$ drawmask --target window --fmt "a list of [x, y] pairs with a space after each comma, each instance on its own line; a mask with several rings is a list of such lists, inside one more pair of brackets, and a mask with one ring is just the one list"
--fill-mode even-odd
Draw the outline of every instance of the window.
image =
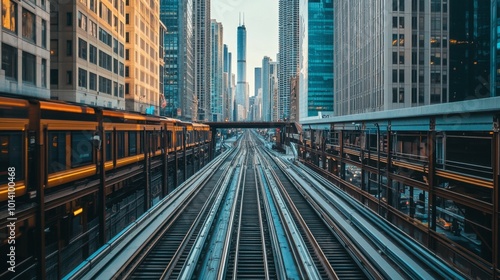
[[97, 9], [96, 11], [97, 6], [96, 4], [97, 0], [89, 0], [89, 9], [95, 13], [96, 13]]
[[91, 20], [89, 20], [89, 25], [90, 25], [89, 29], [90, 35], [96, 38], [97, 38], [97, 24]]
[[99, 51], [99, 66], [110, 71], [112, 71], [112, 57], [106, 53], [102, 51]]
[[72, 71], [67, 71], [66, 74], [66, 83], [69, 85], [73, 84], [72, 83]]
[[97, 64], [97, 48], [91, 44], [90, 43], [89, 50], [89, 62], [94, 63], [92, 64]]
[[37, 41], [36, 40], [36, 18], [34, 14], [25, 9], [23, 9], [22, 18], [22, 32], [23, 38], [27, 39], [33, 42]]
[[128, 24], [129, 24], [129, 16], [128, 12], [125, 16], [125, 23]]
[[47, 37], [47, 22], [44, 20], [42, 20], [42, 24], [41, 39], [41, 45], [43, 48], [47, 48], [47, 43], [46, 45]]
[[66, 25], [68, 26], [72, 26], [72, 14], [73, 13], [69, 12], [67, 13], [66, 14]]
[[393, 97], [392, 98], [392, 103], [397, 103], [398, 97], [398, 90], [397, 88], [393, 88], [392, 91], [393, 95], [392, 93]]
[[399, 28], [404, 28], [404, 24], [405, 26], [404, 21], [404, 17], [399, 17]]
[[397, 17], [393, 17], [392, 20], [392, 26], [393, 28], [397, 28], [398, 26], [398, 22], [397, 24], [398, 18]]
[[50, 74], [50, 81], [51, 85], [58, 85], [58, 69], [51, 69]]
[[104, 43], [111, 47], [112, 45], [112, 38], [111, 34], [108, 33], [101, 28], [99, 28], [99, 39]]
[[72, 40], [67, 40], [66, 43], [66, 55], [68, 56], [72, 56]]
[[126, 49], [125, 52], [125, 59], [128, 60], [129, 60], [129, 49]]
[[392, 71], [392, 81], [393, 83], [397, 83], [397, 71], [398, 70], [394, 69]]
[[405, 0], [400, 0], [399, 3], [399, 9], [400, 11], [404, 11], [405, 9]]
[[50, 52], [51, 56], [57, 56], [58, 54], [58, 40], [56, 39], [51, 39], [50, 46]]
[[405, 63], [404, 56], [404, 51], [400, 51], [399, 54], [399, 64], [403, 64]]
[[138, 154], [137, 153], [137, 133], [135, 132], [128, 132], [129, 140], [129, 156]]
[[36, 84], [36, 56], [27, 52], [23, 52], [22, 63], [22, 76], [23, 82], [27, 82], [29, 83]]
[[17, 33], [17, 5], [14, 1], [10, 0], [2, 0], [2, 25], [3, 29], [4, 29]]
[[121, 84], [119, 86], [119, 97], [122, 98], [124, 97], [124, 86], [125, 85]]
[[79, 37], [78, 56], [81, 58], [85, 60], [87, 59], [87, 42], [80, 38]]
[[78, 86], [80, 87], [87, 88], [87, 71], [83, 69], [79, 68], [78, 71]]
[[48, 172], [53, 173], [57, 171], [66, 170], [66, 134], [63, 132], [52, 132], [48, 132]]
[[126, 43], [129, 43], [129, 32], [126, 32], [125, 35], [125, 39]]
[[2, 68], [5, 72], [5, 76], [12, 79], [17, 80], [18, 68], [17, 64], [18, 52], [17, 48], [15, 48], [11, 46], [6, 44], [2, 44]]
[[119, 83], [115, 82], [113, 84], [113, 90], [114, 96], [116, 96], [117, 98], [118, 94], [118, 84]]
[[125, 77], [131, 77], [129, 75], [130, 71], [129, 70], [129, 66], [125, 66]]
[[72, 152], [71, 163], [72, 167], [75, 167], [84, 165], [89, 164], [93, 162], [93, 148], [92, 143], [90, 140], [91, 137], [88, 132], [84, 131], [80, 132], [71, 132], [71, 148]]
[[404, 70], [400, 69], [402, 70], [399, 70], [399, 81], [400, 83], [404, 83]]
[[16, 175], [16, 180], [24, 179], [23, 172], [24, 168], [23, 167], [23, 154], [24, 150], [23, 143], [23, 137], [21, 132], [13, 132], [2, 131], [0, 134], [0, 169], [5, 171], [0, 173], [0, 184], [6, 184], [10, 182], [8, 178], [11, 178], [6, 171], [7, 171], [9, 167], [14, 167]]
[[119, 65], [119, 74], [120, 76], [124, 77], [124, 64], [120, 62]]
[[97, 75], [95, 73], [89, 72], [89, 89], [92, 90], [97, 91]]
[[124, 45], [121, 43], [119, 43], [119, 56], [123, 58], [124, 58]]
[[404, 103], [404, 88], [400, 87], [402, 88], [399, 88], [399, 103]]
[[117, 59], [113, 59], [113, 72], [116, 74], [118, 74], [118, 61]]
[[47, 61], [46, 59], [42, 59], [41, 62], [41, 86], [44, 88], [48, 87], [47, 86]]
[[113, 39], [113, 52], [117, 54], [118, 54], [118, 40], [114, 38]]
[[87, 31], [87, 19], [86, 15], [82, 14], [84, 13], [78, 12], [78, 26], [82, 29], [86, 31]]

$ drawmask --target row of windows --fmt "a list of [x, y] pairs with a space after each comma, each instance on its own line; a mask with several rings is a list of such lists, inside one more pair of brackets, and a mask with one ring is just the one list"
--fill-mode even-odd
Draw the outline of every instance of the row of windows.
[[[2, 28], [15, 34], [18, 35], [18, 4], [12, 0], [2, 0]], [[22, 12], [22, 27], [21, 31], [23, 39], [36, 44], [37, 37], [36, 36], [37, 24], [36, 15], [23, 7]], [[41, 47], [46, 48], [47, 46], [47, 21], [42, 19], [41, 22], [41, 36], [40, 43]]]
[[[84, 69], [80, 68], [78, 70], [78, 86], [83, 88], [87, 88], [91, 90], [97, 91], [97, 77], [96, 73], [88, 72]], [[101, 76], [99, 76], [99, 91], [105, 93], [109, 94], [113, 94], [114, 96], [123, 98], [124, 94], [124, 84], [118, 84], [117, 82], [113, 82], [113, 90], [111, 93], [111, 80], [108, 79]], [[87, 85], [87, 74], [89, 79]]]
[[[124, 64], [116, 59], [113, 59], [112, 56], [101, 50], [99, 52], [99, 66], [120, 75], [120, 76], [124, 77]], [[87, 42], [80, 37], [78, 40], [78, 57], [82, 59], [87, 60]], [[94, 63], [92, 64], [97, 64], [97, 48], [91, 44], [89, 44], [89, 62]], [[71, 50], [72, 45], [70, 43], [68, 46], [69, 50]]]
[[[432, 104], [443, 103], [447, 102], [447, 88], [433, 87], [430, 93], [430, 103]], [[412, 88], [411, 99], [411, 104], [424, 104], [424, 87], [417, 88]], [[401, 87], [394, 87], [392, 90], [392, 103], [405, 103], [405, 88]]]
[[[18, 81], [18, 49], [12, 46], [2, 43], [2, 64], [1, 69], [5, 71], [5, 76], [10, 79]], [[37, 69], [36, 56], [26, 51], [22, 51], [22, 62], [21, 69], [22, 81], [30, 84], [37, 85]], [[41, 66], [40, 70], [41, 82], [40, 86], [46, 89], [47, 85], [47, 59], [41, 59]]]

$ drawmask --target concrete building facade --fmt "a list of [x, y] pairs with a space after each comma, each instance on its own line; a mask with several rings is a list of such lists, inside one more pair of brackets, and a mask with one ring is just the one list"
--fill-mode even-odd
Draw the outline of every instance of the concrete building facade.
[[2, 0], [0, 6], [2, 13], [2, 27], [0, 31], [1, 68], [0, 71], [0, 91], [18, 95], [28, 95], [43, 98], [50, 98], [49, 84], [50, 56], [50, 1], [31, 1], [31, 3], [24, 1]]

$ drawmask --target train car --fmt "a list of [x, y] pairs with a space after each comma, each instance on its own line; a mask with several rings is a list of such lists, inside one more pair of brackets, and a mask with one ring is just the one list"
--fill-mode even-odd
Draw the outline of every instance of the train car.
[[28, 162], [25, 156], [27, 152], [28, 146], [27, 135], [28, 127], [29, 101], [5, 97], [0, 97], [0, 201], [3, 205], [8, 198], [9, 192], [12, 197], [21, 197], [27, 192], [27, 166]]
[[[14, 234], [19, 245], [16, 251], [18, 276], [24, 279], [36, 278], [38, 266], [43, 266], [41, 271], [49, 278], [57, 278], [67, 273], [103, 244], [144, 213], [148, 208], [157, 203], [191, 174], [185, 173], [207, 163], [209, 149], [199, 149], [201, 145], [209, 145], [211, 140], [209, 126], [168, 118], [59, 101], [45, 100], [29, 97], [21, 97], [1, 94], [0, 102], [0, 207], [2, 215], [0, 244], [1, 260], [6, 261], [5, 257], [9, 249], [8, 236]], [[6, 220], [10, 200], [15, 201], [16, 231], [9, 231]], [[0, 278], [8, 276], [10, 271], [0, 271]], [[190, 149], [189, 153], [182, 153], [184, 149]], [[176, 172], [177, 167], [185, 172]], [[44, 261], [40, 262], [40, 255]]]

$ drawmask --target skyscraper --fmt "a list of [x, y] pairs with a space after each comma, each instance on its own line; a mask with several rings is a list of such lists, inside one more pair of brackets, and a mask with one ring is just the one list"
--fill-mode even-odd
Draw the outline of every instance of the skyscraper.
[[254, 70], [254, 96], [257, 96], [259, 91], [262, 87], [262, 68], [260, 67], [255, 67]]
[[270, 71], [270, 67], [271, 59], [266, 56], [262, 60], [261, 76], [262, 76], [261, 80], [262, 94], [262, 121], [271, 121], [272, 97], [271, 91], [271, 87], [270, 78], [271, 80]]
[[302, 25], [300, 29], [300, 57], [299, 61], [300, 73], [298, 77], [299, 99], [299, 119], [315, 116], [321, 115], [333, 115], [333, 77], [334, 73], [333, 64], [333, 53], [334, 49], [333, 34], [333, 5], [332, 1], [326, 0], [315, 1], [301, 0], [300, 5], [300, 21]]
[[246, 28], [244, 24], [237, 27], [237, 77], [236, 100], [236, 110], [241, 110], [243, 111], [236, 114], [241, 119], [237, 119], [239, 120], [246, 119], [248, 107], [248, 97], [246, 75]]
[[354, 1], [334, 2], [335, 73], [335, 115], [343, 115], [443, 103], [462, 100], [495, 96], [498, 72], [496, 7], [498, 1], [465, 0], [451, 1], [447, 0], [425, 1], [393, 1], [392, 5], [384, 7], [386, 1], [372, 0], [361, 4]]
[[295, 77], [298, 71], [299, 47], [299, 0], [279, 0], [279, 55], [278, 60], [279, 64], [278, 73], [279, 90], [278, 111], [278, 115], [279, 119], [288, 119], [290, 116], [290, 109], [291, 79]]
[[194, 67], [195, 75], [195, 94], [197, 98], [198, 105], [197, 106], [198, 120], [209, 120], [211, 107], [210, 103], [211, 75], [211, 55], [210, 20], [211, 16], [210, 4], [210, 0], [194, 0], [195, 9], [194, 10], [194, 26], [195, 24], [194, 33], [195, 38], [194, 41], [195, 63]]
[[[159, 16], [159, 1], [148, 1], [142, 0], [138, 6], [135, 1], [131, 3], [125, 8], [125, 35], [126, 39], [125, 46], [125, 71], [126, 75], [125, 79], [126, 93], [126, 110], [139, 112], [149, 114], [159, 115], [160, 101], [160, 92], [158, 79], [163, 79], [163, 77], [159, 78], [159, 73], [160, 65], [163, 65], [163, 53], [159, 54], [160, 23]], [[120, 56], [123, 52], [123, 47], [120, 45], [119, 50]], [[119, 73], [123, 72], [123, 65], [120, 64]], [[115, 92], [117, 85], [114, 81]]]
[[211, 85], [210, 89], [211, 93], [210, 97], [211, 97], [211, 114], [210, 121], [223, 121], [224, 96], [223, 87], [223, 74], [224, 66], [223, 62], [224, 57], [223, 38], [223, 28], [222, 23], [215, 21], [217, 20], [211, 19], [211, 47], [212, 45], [211, 52]]
[[193, 108], [195, 108], [195, 115], [197, 106], [193, 106], [197, 103], [197, 98], [194, 91], [194, 69], [193, 28], [193, 0], [175, 0], [173, 1], [161, 1], [160, 14], [160, 18], [167, 28], [167, 33], [165, 37], [165, 96], [167, 105], [163, 113], [167, 116], [175, 117], [186, 120], [193, 120]]
[[224, 87], [223, 92], [224, 104], [223, 119], [226, 121], [232, 120], [233, 116], [233, 104], [234, 82], [231, 76], [233, 76], [231, 64], [232, 60], [232, 53], [228, 51], [228, 46], [224, 43], [224, 60], [223, 58], [224, 68], [223, 70], [224, 74]]

